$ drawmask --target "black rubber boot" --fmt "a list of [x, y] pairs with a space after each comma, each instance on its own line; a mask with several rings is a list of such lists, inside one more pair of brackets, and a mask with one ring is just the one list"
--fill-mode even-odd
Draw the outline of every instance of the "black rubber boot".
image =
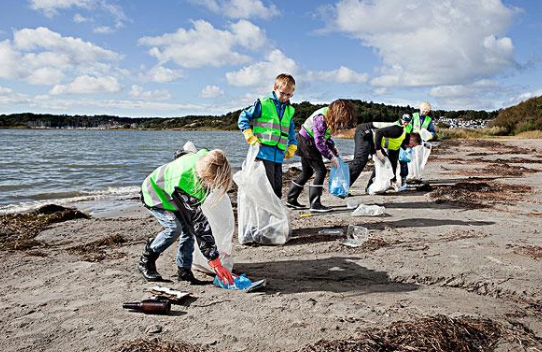
[[310, 210], [312, 212], [328, 212], [332, 209], [328, 207], [321, 204], [321, 201], [320, 201], [323, 190], [323, 186], [309, 186], [309, 190]]
[[144, 250], [141, 257], [140, 256], [140, 261], [138, 267], [144, 278], [148, 281], [162, 281], [163, 279], [159, 273], [157, 272], [155, 263], [158, 258], [160, 254], [153, 252], [150, 246], [154, 239], [155, 238], [149, 238], [147, 242]]
[[298, 202], [298, 198], [303, 189], [303, 186], [301, 186], [292, 181], [292, 182], [287, 194], [287, 200], [286, 204], [289, 208], [298, 209], [302, 209], [306, 208], [306, 206]]
[[177, 274], [178, 280], [180, 281], [184, 281], [189, 283], [192, 285], [204, 285], [208, 283], [195, 278], [191, 270], [190, 269], [182, 268], [178, 267]]

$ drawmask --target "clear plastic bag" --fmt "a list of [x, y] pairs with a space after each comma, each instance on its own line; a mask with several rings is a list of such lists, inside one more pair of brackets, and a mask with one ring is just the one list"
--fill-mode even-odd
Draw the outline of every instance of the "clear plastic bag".
[[[231, 271], [234, 265], [233, 258], [233, 235], [235, 228], [235, 223], [233, 210], [230, 198], [226, 193], [220, 200], [216, 201], [217, 193], [213, 191], [206, 199], [202, 206], [202, 211], [209, 221], [212, 231], [220, 256], [220, 260], [224, 267]], [[197, 270], [211, 274], [215, 273], [209, 266], [206, 258], [204, 257], [196, 246], [194, 253], [193, 267]]]
[[344, 197], [348, 196], [349, 189], [350, 183], [350, 179], [349, 168], [347, 164], [343, 162], [341, 158], [338, 157], [339, 167], [332, 167], [330, 171], [329, 182], [328, 186], [330, 195], [331, 194], [338, 197]]
[[288, 213], [281, 201], [275, 194], [267, 178], [264, 166], [262, 162], [255, 160], [259, 150], [259, 145], [249, 146], [246, 160], [244, 162], [241, 170], [234, 174], [234, 181], [238, 186], [238, 219], [239, 229], [238, 238], [240, 244], [255, 243], [270, 245], [281, 245], [287, 242], [290, 236], [290, 228], [289, 224]]
[[384, 161], [380, 161], [376, 156], [373, 156], [373, 160], [375, 165], [375, 176], [373, 182], [368, 189], [368, 194], [372, 195], [377, 193], [381, 193], [391, 188], [391, 179], [393, 179], [394, 175], [391, 163], [387, 157]]
[[352, 216], [379, 216], [384, 214], [385, 208], [386, 207], [374, 205], [367, 205], [361, 204], [353, 211]]
[[419, 145], [412, 148], [412, 156], [411, 161], [408, 165], [409, 174], [408, 175], [408, 179], [421, 180], [425, 166], [431, 153], [431, 146], [427, 144], [425, 146]]

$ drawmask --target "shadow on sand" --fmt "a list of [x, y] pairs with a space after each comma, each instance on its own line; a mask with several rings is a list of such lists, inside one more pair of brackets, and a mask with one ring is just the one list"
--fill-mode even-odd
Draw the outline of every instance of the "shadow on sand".
[[268, 282], [266, 292], [271, 293], [281, 292], [283, 294], [322, 291], [339, 293], [346, 292], [361, 294], [380, 292], [403, 292], [416, 290], [419, 286], [411, 284], [398, 283], [391, 280], [386, 272], [371, 270], [357, 263], [360, 258], [352, 257], [331, 257], [327, 258], [306, 260], [293, 260], [252, 263], [236, 263], [236, 269], [240, 272], [246, 272], [252, 279], [266, 278]]

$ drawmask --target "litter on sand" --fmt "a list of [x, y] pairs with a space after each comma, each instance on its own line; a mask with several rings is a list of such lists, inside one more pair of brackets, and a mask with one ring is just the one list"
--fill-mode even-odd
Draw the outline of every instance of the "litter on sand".
[[352, 216], [379, 216], [384, 214], [385, 208], [386, 207], [374, 205], [367, 205], [361, 204], [353, 211]]
[[369, 233], [367, 228], [361, 226], [349, 225], [347, 232], [346, 239], [340, 241], [341, 244], [349, 247], [353, 247], [353, 248], [362, 246], [369, 238]]
[[341, 236], [345, 233], [344, 232], [342, 228], [331, 228], [329, 229], [323, 229], [318, 231], [318, 235], [332, 235]]
[[144, 290], [149, 293], [151, 293], [155, 297], [164, 298], [169, 300], [173, 303], [177, 303], [185, 298], [191, 294], [189, 293], [176, 290], [163, 286], [155, 286]]
[[243, 274], [239, 276], [234, 276], [234, 284], [232, 285], [223, 282], [216, 276], [213, 282], [213, 284], [221, 288], [232, 290], [238, 290], [246, 292], [252, 292], [264, 288], [266, 285], [266, 280], [264, 279], [253, 282]]

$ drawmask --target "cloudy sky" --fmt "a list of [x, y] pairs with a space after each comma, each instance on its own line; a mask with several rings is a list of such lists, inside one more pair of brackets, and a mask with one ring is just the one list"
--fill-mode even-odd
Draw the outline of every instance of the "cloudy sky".
[[349, 98], [385, 103], [415, 106], [426, 99], [439, 109], [498, 109], [542, 93], [542, 0], [343, 0], [339, 1], [241, 0], [0, 0], [0, 113], [22, 112], [76, 114], [111, 114], [123, 116], [181, 116], [189, 114], [220, 114], [250, 105], [259, 96], [271, 91], [274, 78], [278, 73], [287, 72], [295, 77], [298, 86], [292, 101], [329, 102], [337, 98]]

